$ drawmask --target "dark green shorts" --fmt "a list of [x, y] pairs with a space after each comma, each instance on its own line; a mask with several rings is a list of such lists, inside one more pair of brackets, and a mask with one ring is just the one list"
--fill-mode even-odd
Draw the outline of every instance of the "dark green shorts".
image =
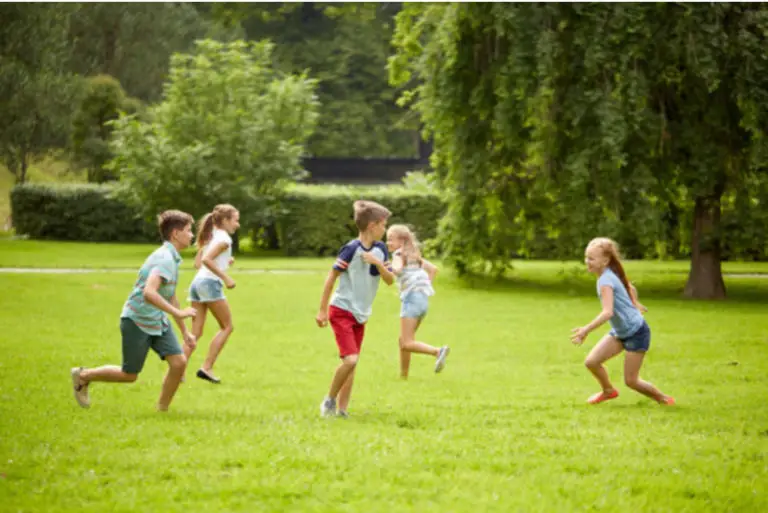
[[154, 351], [163, 359], [168, 356], [182, 354], [182, 349], [172, 329], [168, 326], [161, 335], [150, 335], [142, 330], [129, 318], [121, 318], [120, 325], [122, 340], [122, 351], [123, 357], [122, 368], [123, 372], [134, 374], [141, 372], [150, 348]]

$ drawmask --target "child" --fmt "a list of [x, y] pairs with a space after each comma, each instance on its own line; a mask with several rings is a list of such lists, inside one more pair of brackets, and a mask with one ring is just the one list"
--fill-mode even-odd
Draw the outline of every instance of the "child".
[[[319, 327], [324, 327], [330, 321], [342, 361], [336, 370], [327, 396], [319, 406], [323, 417], [335, 415], [338, 403], [338, 416], [346, 418], [354, 378], [354, 374], [364, 336], [365, 324], [371, 313], [371, 307], [377, 291], [380, 277], [390, 286], [395, 278], [387, 266], [388, 253], [386, 247], [380, 240], [385, 233], [387, 220], [392, 213], [384, 207], [371, 201], [355, 201], [354, 206], [354, 219], [360, 235], [342, 247], [335, 263], [325, 281], [316, 322]], [[340, 283], [329, 304], [329, 299], [335, 283], [340, 276]]]
[[[222, 382], [213, 373], [213, 367], [219, 354], [233, 331], [233, 325], [229, 305], [221, 287], [235, 288], [235, 281], [226, 273], [232, 262], [232, 235], [239, 227], [239, 211], [231, 205], [220, 204], [199, 220], [197, 240], [198, 250], [195, 260], [195, 267], [199, 270], [190, 286], [189, 299], [197, 313], [192, 326], [192, 334], [199, 340], [203, 332], [207, 311], [211, 311], [220, 328], [211, 342], [208, 354], [202, 366], [196, 373], [197, 377], [216, 384]], [[188, 345], [185, 349], [185, 356], [189, 359], [195, 347]]]
[[392, 267], [398, 282], [402, 304], [401, 311], [401, 334], [399, 339], [401, 368], [401, 378], [407, 379], [409, 370], [411, 353], [429, 354], [436, 357], [434, 372], [438, 373], [444, 368], [450, 349], [447, 345], [439, 349], [415, 340], [415, 334], [428, 310], [429, 297], [435, 294], [432, 285], [438, 269], [431, 263], [421, 257], [417, 239], [411, 230], [406, 225], [393, 225], [387, 231], [387, 246], [393, 256]]
[[571, 341], [579, 346], [591, 331], [608, 321], [613, 329], [597, 343], [586, 359], [585, 364], [601, 385], [602, 391], [588, 398], [588, 404], [597, 404], [618, 397], [619, 393], [612, 385], [602, 363], [626, 349], [624, 372], [626, 385], [664, 405], [673, 405], [675, 402], [673, 398], [662, 393], [651, 384], [639, 378], [639, 371], [646, 352], [650, 346], [650, 329], [640, 312], [648, 310], [638, 302], [636, 290], [629, 282], [620, 260], [617, 243], [606, 238], [596, 238], [589, 243], [585, 252], [585, 262], [589, 272], [598, 276], [597, 291], [602, 303], [602, 312], [589, 324], [583, 327], [573, 329]]
[[82, 367], [71, 369], [71, 375], [75, 398], [81, 407], [88, 408], [90, 404], [88, 389], [91, 382], [135, 382], [142, 369], [150, 348], [168, 362], [168, 371], [163, 382], [162, 389], [157, 405], [158, 411], [167, 411], [186, 367], [186, 359], [167, 318], [166, 313], [173, 315], [186, 344], [195, 345], [195, 337], [187, 330], [183, 318], [194, 317], [196, 313], [192, 307], [181, 310], [175, 292], [181, 260], [179, 252], [190, 245], [193, 237], [192, 229], [193, 219], [189, 214], [176, 210], [168, 210], [159, 215], [158, 222], [163, 245], [150, 255], [139, 270], [138, 278], [122, 310], [120, 322], [123, 358], [122, 367], [110, 365], [89, 369]]

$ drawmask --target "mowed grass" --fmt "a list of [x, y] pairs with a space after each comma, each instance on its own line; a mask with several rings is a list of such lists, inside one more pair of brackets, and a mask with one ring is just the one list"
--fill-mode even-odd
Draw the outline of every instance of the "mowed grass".
[[[318, 408], [338, 360], [331, 330], [317, 328], [313, 321], [329, 259], [316, 259], [307, 274], [233, 273], [239, 286], [228, 293], [237, 327], [216, 368], [224, 382], [218, 387], [189, 376], [166, 415], [153, 411], [166, 365], [151, 354], [137, 384], [127, 385], [93, 384], [91, 410], [80, 410], [72, 397], [68, 368], [120, 362], [119, 311], [136, 276], [126, 273], [0, 275], [0, 501], [1, 511], [504, 511], [767, 511], [768, 470], [768, 279], [726, 278], [731, 299], [720, 302], [691, 302], [677, 297], [686, 277], [674, 264], [631, 263], [654, 336], [642, 375], [678, 400], [676, 408], [662, 408], [622, 386], [620, 357], [607, 366], [622, 394], [618, 400], [592, 408], [583, 402], [597, 387], [581, 362], [606, 328], [590, 336], [582, 349], [568, 341], [570, 328], [587, 323], [599, 312], [593, 280], [573, 264], [521, 263], [507, 282], [461, 281], [447, 272], [438, 278], [436, 295], [420, 334], [424, 341], [453, 347], [445, 372], [434, 376], [431, 358], [414, 356], [410, 381], [398, 380], [398, 302], [394, 288], [381, 287], [367, 331], [348, 421], [318, 418]], [[99, 246], [88, 246], [80, 261], [102, 261]], [[183, 301], [193, 274], [185, 271], [178, 292]], [[130, 265], [137, 268], [151, 247], [144, 246]], [[192, 356], [191, 370], [199, 368], [203, 351]], [[293, 260], [280, 260], [272, 268], [292, 268]], [[210, 318], [203, 349], [213, 332]]]

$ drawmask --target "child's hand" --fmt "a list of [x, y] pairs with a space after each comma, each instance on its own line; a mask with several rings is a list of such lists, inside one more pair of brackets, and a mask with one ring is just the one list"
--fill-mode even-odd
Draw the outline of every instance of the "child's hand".
[[228, 277], [227, 278], [224, 282], [224, 283], [228, 289], [232, 289], [235, 288], [236, 284], [236, 282], [232, 279]]
[[231, 257], [228, 262], [228, 265], [231, 266], [233, 265], [235, 261], [234, 257]]
[[572, 329], [571, 342], [576, 345], [581, 345], [588, 335], [588, 331], [583, 327], [582, 327]]
[[638, 302], [637, 305], [638, 308], [641, 313], [647, 313], [649, 309], [642, 304]]
[[381, 261], [377, 258], [370, 252], [365, 252], [363, 253], [362, 254], [362, 259], [367, 263], [373, 265], [380, 266], [378, 265], [383, 265]]
[[192, 333], [188, 332], [184, 334], [184, 343], [192, 349], [195, 349], [197, 340], [195, 336]]
[[193, 318], [196, 316], [197, 312], [195, 308], [193, 307], [188, 307], [180, 311], [180, 315], [178, 317], [183, 319], [189, 317]]
[[323, 327], [327, 326], [328, 322], [328, 314], [327, 310], [320, 310], [316, 316], [316, 322], [318, 326], [319, 327]]

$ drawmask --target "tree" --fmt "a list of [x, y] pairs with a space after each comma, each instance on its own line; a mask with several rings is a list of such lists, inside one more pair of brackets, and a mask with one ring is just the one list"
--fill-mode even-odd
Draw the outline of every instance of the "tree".
[[451, 197], [443, 232], [448, 255], [463, 270], [477, 261], [489, 260], [499, 269], [507, 265], [510, 254], [520, 253], [533, 240], [550, 240], [553, 255], [570, 256], [592, 235], [609, 234], [623, 240], [665, 238], [663, 218], [672, 212], [691, 219], [691, 268], [684, 294], [698, 298], [717, 298], [726, 295], [722, 279], [720, 215], [723, 195], [765, 178], [768, 65], [762, 44], [768, 31], [768, 9], [759, 4], [682, 5], [678, 4], [409, 4], [398, 16], [394, 42], [398, 49], [389, 66], [393, 83], [417, 82], [402, 98], [416, 109], [435, 138], [434, 166]]
[[120, 174], [125, 193], [138, 205], [149, 219], [165, 208], [179, 208], [198, 216], [211, 210], [216, 203], [228, 202], [240, 207], [244, 226], [256, 224], [268, 215], [272, 200], [279, 195], [285, 186], [304, 175], [300, 163], [305, 143], [315, 126], [317, 103], [314, 93], [315, 82], [304, 75], [284, 75], [271, 68], [272, 44], [235, 42], [226, 44], [205, 40], [197, 43], [195, 54], [174, 54], [163, 101], [148, 111], [148, 121], [141, 121], [129, 116], [121, 116], [114, 124], [112, 148], [115, 157], [106, 168]]
[[121, 112], [131, 115], [137, 113], [141, 108], [141, 103], [137, 100], [126, 96], [119, 82], [111, 76], [104, 75], [87, 78], [85, 90], [74, 118], [72, 136], [72, 145], [75, 162], [87, 169], [87, 177], [89, 182], [100, 183], [118, 178], [104, 170], [104, 166], [112, 157], [112, 153], [109, 148], [109, 141], [112, 131], [111, 121], [116, 120]]
[[0, 96], [3, 100], [0, 104], [0, 152], [6, 165], [18, 183], [24, 183], [31, 156], [51, 148], [65, 146], [68, 136], [72, 101], [77, 93], [77, 79], [65, 71], [67, 62], [66, 35], [68, 27], [69, 6], [57, 4], [9, 4], [0, 5], [0, 19], [4, 20], [0, 28]]
[[83, 76], [103, 74], [115, 77], [130, 95], [147, 102], [155, 101], [161, 98], [163, 84], [167, 77], [171, 55], [175, 52], [186, 52], [193, 48], [194, 41], [206, 37], [227, 39], [235, 30], [223, 30], [215, 23], [205, 18], [192, 4], [180, 3], [83, 3], [76, 5], [73, 12], [69, 37], [72, 54], [72, 69]]
[[275, 65], [284, 72], [293, 73], [308, 70], [311, 76], [319, 80], [318, 93], [321, 104], [318, 129], [309, 143], [309, 153], [318, 156], [414, 156], [418, 154], [418, 142], [413, 138], [418, 126], [405, 110], [396, 105], [396, 90], [388, 84], [386, 66], [393, 26], [393, 18], [400, 8], [399, 3], [361, 3], [337, 4], [318, 2], [291, 3], [269, 3], [216, 3], [211, 8], [211, 16], [222, 24], [242, 26], [250, 40], [269, 38], [276, 44], [274, 55]]

